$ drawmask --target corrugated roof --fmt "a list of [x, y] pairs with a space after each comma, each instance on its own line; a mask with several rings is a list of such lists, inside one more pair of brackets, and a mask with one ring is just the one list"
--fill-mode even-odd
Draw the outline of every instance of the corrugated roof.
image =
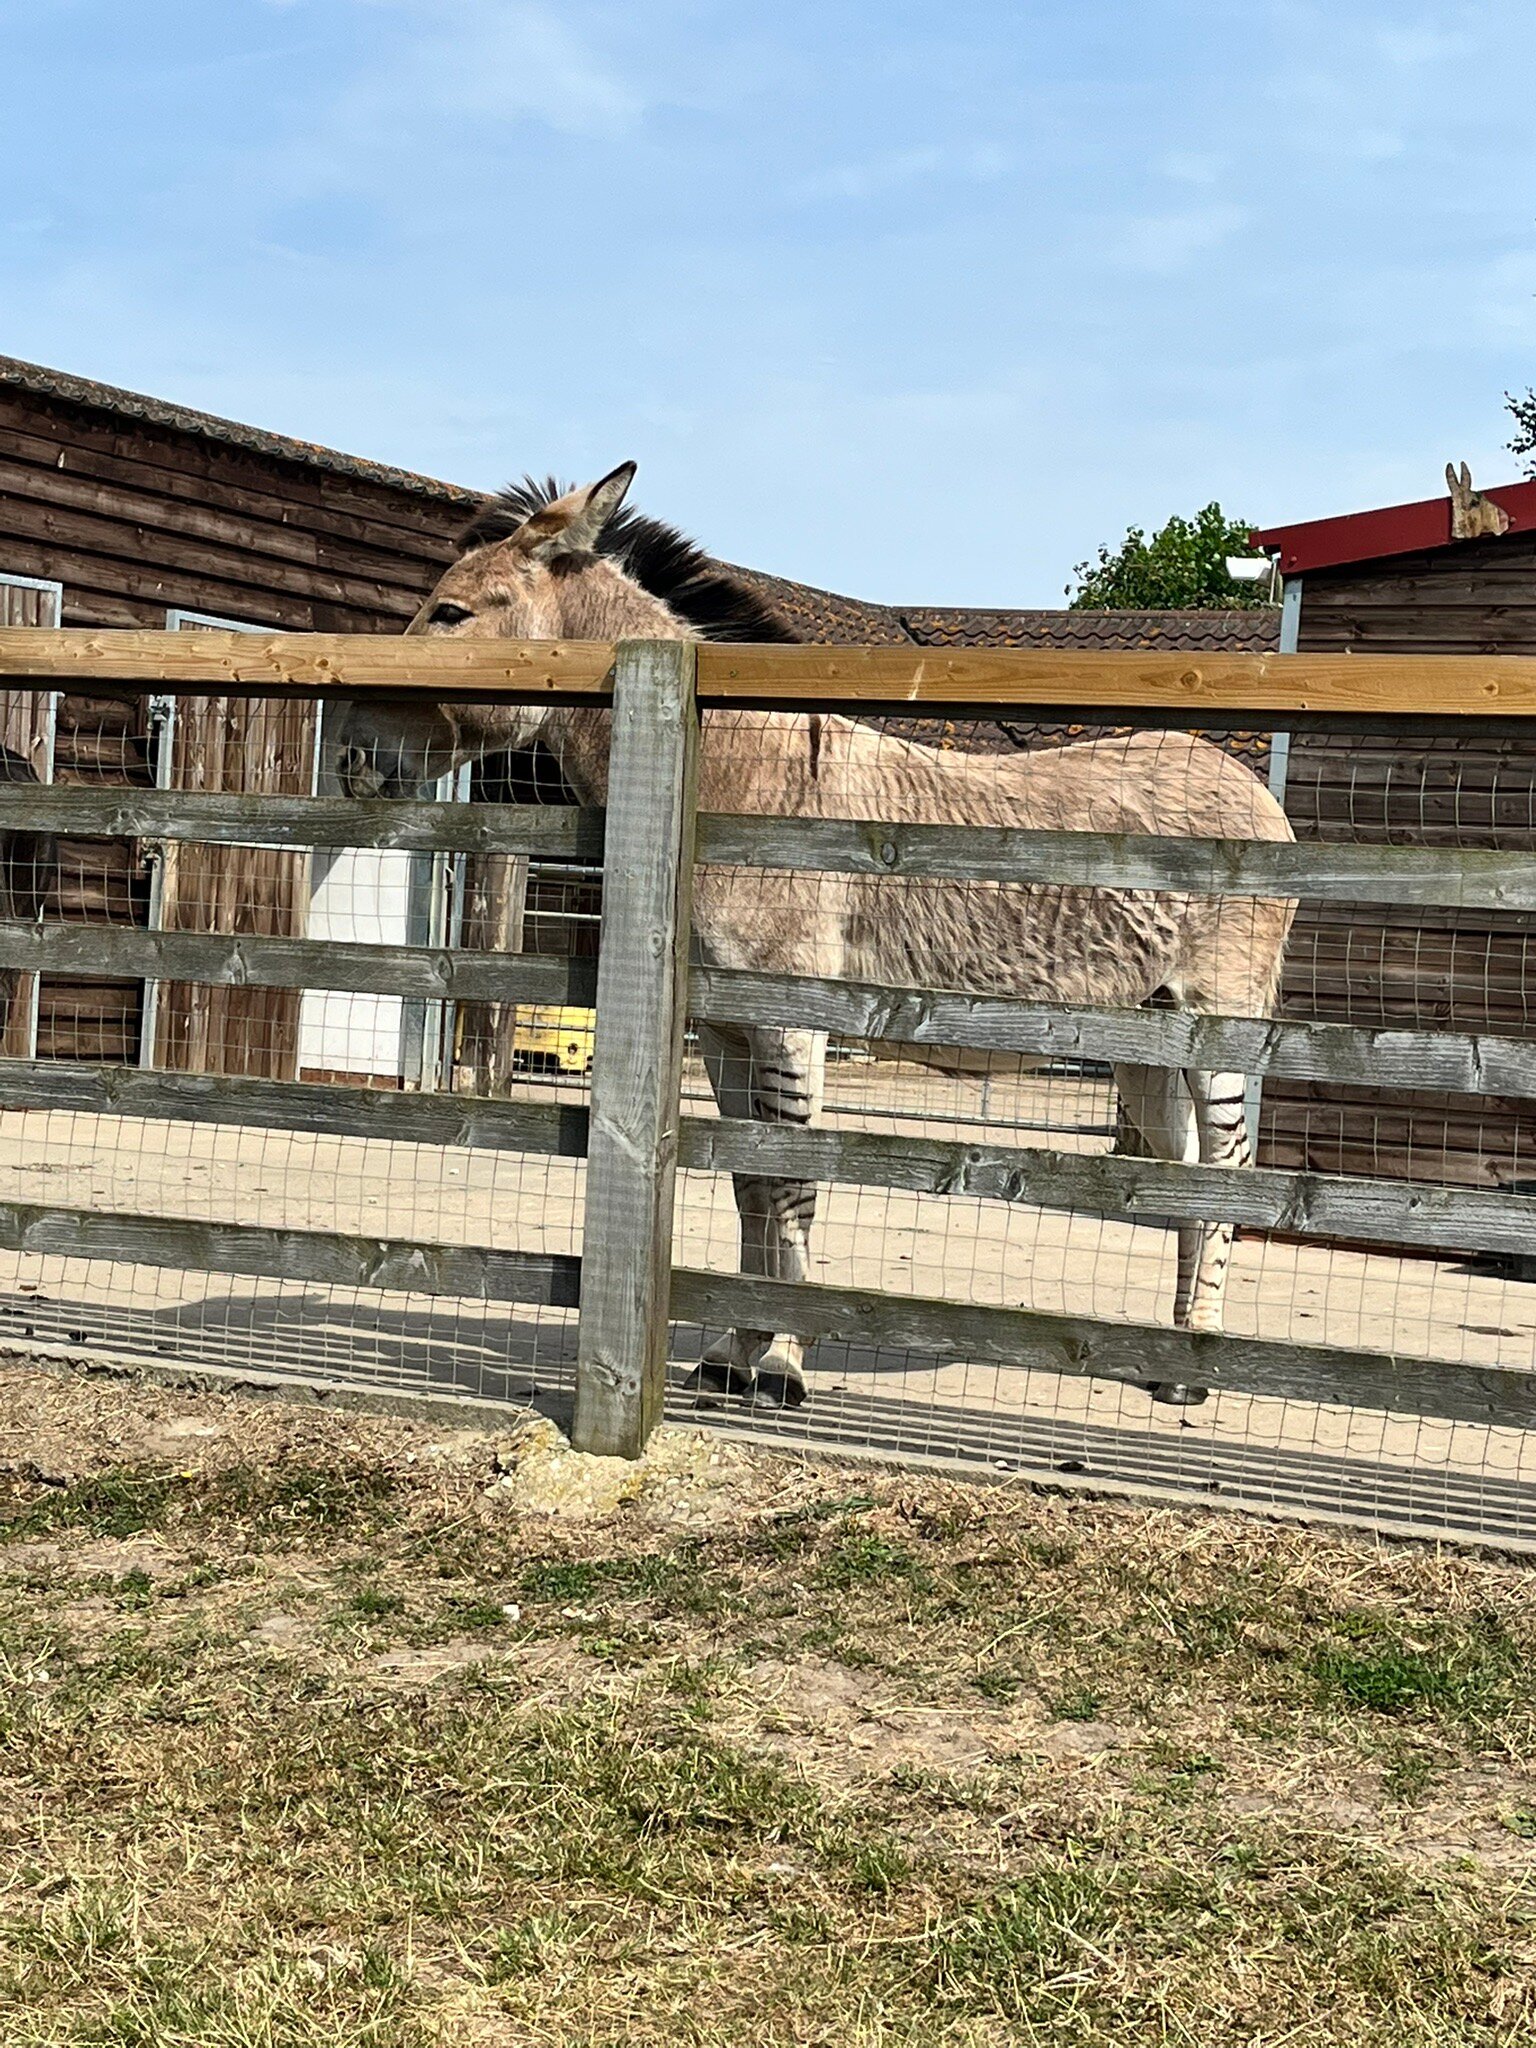
[[[1281, 572], [1292, 575], [1357, 562], [1430, 552], [1456, 545], [1451, 530], [1451, 498], [1444, 496], [1254, 532], [1254, 545], [1279, 551]], [[1495, 487], [1481, 493], [1509, 514], [1511, 536], [1536, 530], [1536, 480]]]
[[464, 505], [466, 512], [478, 505], [487, 494], [189, 408], [7, 356], [0, 356], [0, 387], [9, 386], [36, 395], [185, 433], [276, 459], [326, 469], [418, 496]]

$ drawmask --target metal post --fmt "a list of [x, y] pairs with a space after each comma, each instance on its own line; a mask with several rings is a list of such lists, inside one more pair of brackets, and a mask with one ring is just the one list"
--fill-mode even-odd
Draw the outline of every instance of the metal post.
[[698, 742], [695, 646], [688, 641], [621, 642], [616, 655], [584, 1221], [574, 1443], [581, 1450], [636, 1458], [660, 1416], [664, 1389], [675, 1174], [684, 1037]]
[[[1278, 651], [1285, 656], [1298, 652], [1303, 596], [1303, 579], [1299, 576], [1286, 579], [1283, 588]], [[1272, 795], [1284, 806], [1286, 797], [1291, 741], [1290, 731], [1276, 731], [1271, 734], [1267, 783]], [[1264, 1077], [1255, 1074], [1249, 1078], [1245, 1091], [1245, 1111], [1251, 1155], [1257, 1161]]]

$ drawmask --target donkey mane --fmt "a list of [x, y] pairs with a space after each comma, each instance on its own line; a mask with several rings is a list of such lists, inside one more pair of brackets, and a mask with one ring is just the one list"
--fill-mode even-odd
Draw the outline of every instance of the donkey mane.
[[[664, 603], [699, 638], [715, 641], [790, 643], [801, 638], [785, 618], [673, 525], [623, 507], [608, 523], [597, 542], [596, 552], [614, 560], [639, 586]], [[459, 537], [460, 552], [508, 539], [525, 521], [571, 488], [551, 476], [541, 482], [529, 476], [488, 500]]]

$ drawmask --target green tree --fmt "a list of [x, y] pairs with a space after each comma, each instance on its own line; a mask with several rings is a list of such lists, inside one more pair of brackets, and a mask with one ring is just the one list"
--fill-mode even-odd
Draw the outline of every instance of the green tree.
[[1224, 567], [1227, 555], [1252, 555], [1250, 522], [1229, 518], [1215, 501], [1189, 520], [1175, 515], [1149, 539], [1141, 528], [1132, 527], [1117, 551], [1101, 546], [1095, 560], [1075, 566], [1076, 587], [1069, 585], [1066, 593], [1073, 609], [1147, 609], [1248, 607], [1268, 601], [1269, 584], [1236, 584]]
[[1528, 389], [1520, 396], [1506, 392], [1505, 396], [1507, 409], [1515, 422], [1517, 431], [1508, 444], [1509, 450], [1523, 461], [1525, 476], [1536, 476], [1536, 390]]

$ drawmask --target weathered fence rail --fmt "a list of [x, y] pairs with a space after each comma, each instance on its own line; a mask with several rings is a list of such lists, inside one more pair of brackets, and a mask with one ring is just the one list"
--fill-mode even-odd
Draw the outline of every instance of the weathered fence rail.
[[990, 827], [928, 826], [859, 821], [705, 815], [700, 817], [696, 857], [702, 863], [838, 872], [892, 878], [1059, 885], [1249, 897], [1285, 897], [1521, 911], [1536, 910], [1536, 859], [1529, 853], [1457, 848], [1448, 862], [1441, 851], [1414, 847], [1183, 839]]
[[1536, 855], [1475, 850], [1208, 841], [835, 820], [695, 815], [693, 781], [701, 703], [1008, 710], [1065, 703], [1209, 722], [1271, 716], [1536, 720], [1536, 661], [1503, 659], [1081, 656], [653, 644], [557, 647], [268, 635], [0, 632], [0, 675], [17, 688], [150, 681], [158, 692], [499, 694], [611, 701], [614, 725], [607, 814], [529, 807], [0, 786], [0, 822], [14, 830], [245, 845], [502, 854], [605, 863], [600, 960], [0, 920], [0, 970], [597, 1008], [591, 1107], [18, 1061], [0, 1061], [0, 1106], [587, 1159], [582, 1257], [47, 1205], [0, 1203], [0, 1244], [11, 1251], [579, 1309], [577, 1436], [587, 1448], [637, 1452], [659, 1413], [669, 1320], [766, 1328], [1082, 1377], [1179, 1380], [1246, 1393], [1525, 1428], [1536, 1427], [1536, 1372], [1167, 1329], [677, 1268], [671, 1247], [674, 1172], [740, 1172], [998, 1201], [1129, 1220], [1225, 1222], [1307, 1236], [1518, 1256], [1536, 1249], [1536, 1197], [1387, 1180], [1185, 1165], [948, 1139], [680, 1116], [684, 1018], [806, 1027], [864, 1040], [1536, 1099], [1536, 1038], [1058, 1005], [687, 964], [689, 880], [694, 862], [878, 877], [1324, 899], [1525, 912], [1536, 910]]
[[690, 999], [695, 1015], [727, 1024], [792, 1025], [877, 1041], [936, 1047], [965, 1047], [997, 1053], [1274, 1075], [1364, 1085], [1391, 1084], [1413, 1089], [1528, 1096], [1536, 1089], [1536, 1041], [1437, 1031], [1416, 1032], [1164, 1010], [1099, 1009], [736, 969], [701, 968], [692, 975]]
[[[1231, 1169], [887, 1133], [762, 1123], [714, 1117], [681, 1117], [677, 1129], [677, 1166], [699, 1172], [769, 1174], [814, 1181], [1018, 1203], [1119, 1220], [1227, 1222], [1246, 1228], [1460, 1251], [1529, 1255], [1536, 1244], [1536, 1196], [1257, 1168]], [[487, 1099], [452, 1093], [403, 1092], [12, 1060], [0, 1062], [0, 1109], [52, 1111], [365, 1139], [386, 1143], [583, 1159], [587, 1153], [589, 1118], [585, 1104]]]
[[537, 1004], [591, 1004], [596, 980], [593, 961], [550, 956], [479, 953], [443, 947], [394, 946], [215, 933], [148, 931], [137, 927], [64, 923], [26, 924], [0, 919], [0, 970], [172, 980], [219, 986], [247, 986]]

